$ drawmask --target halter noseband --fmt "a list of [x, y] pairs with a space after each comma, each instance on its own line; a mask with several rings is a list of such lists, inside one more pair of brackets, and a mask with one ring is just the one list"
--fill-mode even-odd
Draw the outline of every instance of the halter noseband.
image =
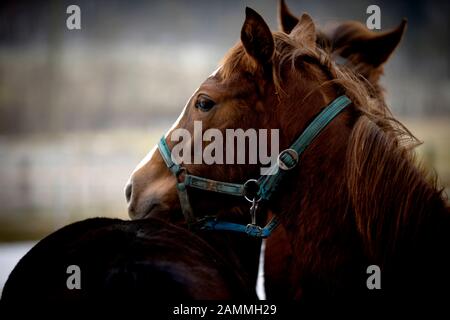
[[[320, 132], [346, 107], [352, 102], [345, 94], [335, 99], [320, 112], [288, 149], [279, 152], [277, 163], [270, 168], [268, 174], [260, 176], [259, 180], [249, 179], [243, 184], [232, 183], [213, 180], [188, 174], [186, 168], [174, 162], [168, 145], [164, 136], [159, 141], [158, 148], [165, 163], [177, 180], [177, 189], [183, 214], [189, 226], [197, 226], [202, 230], [223, 230], [244, 233], [257, 238], [267, 238], [279, 224], [279, 219], [275, 216], [263, 227], [257, 226], [255, 217], [259, 201], [269, 201], [281, 182], [284, 175], [298, 164], [300, 156]], [[187, 187], [195, 188], [229, 195], [245, 197], [252, 204], [250, 210], [252, 222], [246, 225], [218, 220], [216, 216], [206, 216], [199, 219], [194, 216], [187, 192]]]

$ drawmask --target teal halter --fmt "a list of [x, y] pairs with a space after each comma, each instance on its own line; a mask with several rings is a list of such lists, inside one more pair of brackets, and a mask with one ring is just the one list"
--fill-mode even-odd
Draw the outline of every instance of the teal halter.
[[[158, 147], [162, 157], [167, 166], [177, 179], [177, 189], [183, 214], [189, 226], [195, 226], [202, 230], [223, 230], [244, 233], [257, 238], [267, 238], [279, 224], [279, 219], [275, 216], [263, 227], [257, 226], [255, 216], [260, 200], [269, 201], [273, 194], [277, 189], [286, 173], [298, 164], [300, 155], [304, 152], [314, 139], [344, 108], [351, 104], [351, 100], [347, 96], [343, 95], [333, 101], [321, 111], [289, 148], [279, 153], [277, 164], [271, 167], [268, 175], [263, 175], [257, 180], [251, 179], [242, 184], [232, 183], [213, 180], [188, 174], [186, 168], [172, 161], [171, 153], [164, 136], [159, 140]], [[246, 225], [218, 220], [216, 216], [207, 216], [199, 219], [194, 216], [187, 192], [187, 187], [195, 188], [230, 195], [243, 197], [252, 203], [250, 210], [252, 222]]]

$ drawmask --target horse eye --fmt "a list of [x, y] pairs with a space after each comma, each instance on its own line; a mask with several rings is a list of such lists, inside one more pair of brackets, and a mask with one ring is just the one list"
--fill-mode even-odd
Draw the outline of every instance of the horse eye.
[[202, 111], [206, 112], [210, 110], [214, 107], [215, 103], [215, 102], [205, 95], [200, 95], [197, 99], [196, 104], [195, 102], [195, 107], [201, 110]]

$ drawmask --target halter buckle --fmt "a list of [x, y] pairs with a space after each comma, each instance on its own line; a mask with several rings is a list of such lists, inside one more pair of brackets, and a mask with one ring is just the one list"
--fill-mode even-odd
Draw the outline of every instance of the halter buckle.
[[288, 171], [294, 168], [298, 163], [299, 156], [298, 155], [297, 151], [293, 149], [286, 149], [282, 151], [278, 155], [277, 159], [277, 163], [280, 169], [285, 170], [283, 171]]
[[245, 229], [245, 233], [249, 235], [250, 236], [257, 237], [261, 237], [261, 236], [263, 232], [263, 228], [254, 224], [248, 224]]

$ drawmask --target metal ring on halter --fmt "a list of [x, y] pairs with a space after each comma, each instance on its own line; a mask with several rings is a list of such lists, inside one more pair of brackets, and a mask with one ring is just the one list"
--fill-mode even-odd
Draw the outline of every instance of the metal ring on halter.
[[257, 197], [260, 187], [257, 179], [250, 179], [245, 182], [243, 186], [244, 190], [244, 196], [247, 201], [252, 202], [254, 201], [259, 202], [261, 199], [261, 197], [257, 198]]
[[[286, 149], [282, 151], [281, 151], [278, 156], [277, 159], [277, 163], [280, 169], [287, 171], [292, 169], [297, 165], [299, 157], [297, 151], [293, 149]], [[293, 162], [294, 163], [288, 164], [282, 160], [282, 156], [286, 154], [291, 158]]]

